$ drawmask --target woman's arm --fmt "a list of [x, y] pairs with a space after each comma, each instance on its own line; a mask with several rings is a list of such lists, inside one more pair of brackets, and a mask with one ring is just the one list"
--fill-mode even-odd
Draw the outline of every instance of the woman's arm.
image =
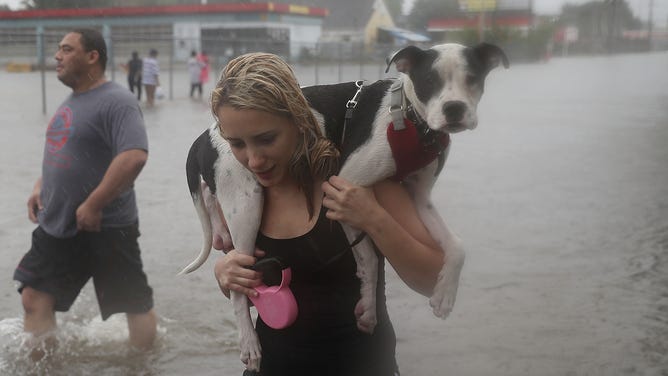
[[357, 186], [336, 175], [323, 184], [323, 189], [326, 194], [323, 204], [328, 208], [327, 218], [340, 221], [366, 232], [391, 264], [405, 283], [414, 290], [426, 296], [431, 296], [439, 274], [444, 262], [444, 251], [432, 237], [418, 216], [414, 203], [405, 188], [399, 183], [387, 180], [375, 184], [372, 189]]

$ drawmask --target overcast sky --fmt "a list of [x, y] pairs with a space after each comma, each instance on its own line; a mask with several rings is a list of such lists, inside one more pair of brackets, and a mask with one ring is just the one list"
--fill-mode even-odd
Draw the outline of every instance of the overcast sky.
[[[653, 1], [654, 5], [653, 19], [657, 27], [665, 27], [668, 22], [668, 0], [630, 0], [626, 0], [629, 4], [635, 16], [643, 20], [647, 20], [649, 15], [649, 5]], [[584, 3], [590, 0], [533, 0], [535, 12], [539, 14], [558, 14], [561, 7], [564, 3]], [[17, 9], [22, 0], [0, 0], [0, 4], [4, 4], [9, 5], [11, 9]], [[404, 0], [408, 9], [414, 0]]]

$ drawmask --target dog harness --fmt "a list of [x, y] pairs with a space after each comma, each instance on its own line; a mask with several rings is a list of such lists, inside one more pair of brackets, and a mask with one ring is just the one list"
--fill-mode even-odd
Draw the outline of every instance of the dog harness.
[[[387, 126], [387, 135], [396, 167], [396, 171], [392, 179], [399, 181], [403, 180], [411, 173], [428, 165], [438, 157], [439, 162], [435, 175], [439, 174], [444, 164], [445, 158], [444, 150], [449, 146], [450, 138], [447, 133], [432, 130], [417, 112], [413, 106], [405, 97], [403, 90], [403, 81], [397, 79], [390, 88], [390, 105], [389, 112], [393, 121]], [[352, 99], [347, 102], [340, 145], [344, 146], [347, 124], [352, 116], [363, 88], [364, 80], [359, 80], [355, 82], [357, 90]]]
[[450, 144], [449, 134], [432, 130], [407, 100], [404, 95], [402, 81], [397, 79], [390, 89], [391, 94], [389, 111], [393, 121], [387, 127], [387, 136], [396, 166], [396, 172], [393, 179], [400, 181], [406, 178], [409, 174], [426, 166], [439, 157], [439, 163], [436, 174], [442, 169], [445, 156], [443, 152]]

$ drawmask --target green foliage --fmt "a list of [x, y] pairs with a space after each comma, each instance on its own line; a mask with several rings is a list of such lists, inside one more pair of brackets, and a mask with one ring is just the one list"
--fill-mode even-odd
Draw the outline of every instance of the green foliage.
[[607, 0], [603, 1], [592, 1], [579, 5], [567, 5], [562, 8], [562, 13], [559, 19], [560, 24], [566, 26], [576, 26], [579, 30], [580, 37], [585, 37], [599, 36], [608, 34], [610, 28], [614, 28], [617, 32], [624, 29], [636, 29], [642, 26], [642, 22], [634, 16], [626, 0]]
[[412, 9], [407, 18], [409, 25], [415, 30], [426, 30], [428, 22], [431, 19], [445, 18], [455, 16], [460, 14], [459, 4], [458, 0], [416, 0]]
[[401, 0], [384, 0], [384, 2], [387, 8], [394, 20], [397, 20], [398, 17], [401, 16], [402, 12], [402, 5], [403, 1]]

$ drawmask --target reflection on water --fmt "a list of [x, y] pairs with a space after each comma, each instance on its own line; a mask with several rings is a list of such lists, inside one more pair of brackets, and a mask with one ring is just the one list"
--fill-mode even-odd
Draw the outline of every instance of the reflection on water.
[[[435, 203], [453, 229], [464, 239], [469, 251], [454, 312], [445, 322], [433, 318], [424, 299], [409, 291], [388, 272], [388, 305], [398, 335], [398, 360], [403, 375], [440, 376], [445, 370], [454, 375], [661, 375], [668, 371], [668, 162], [668, 54], [657, 54], [558, 59], [542, 65], [511, 65], [510, 70], [496, 70], [490, 75], [479, 109], [480, 125], [475, 131], [455, 135], [449, 159], [433, 194]], [[160, 330], [158, 346], [148, 354], [135, 353], [127, 345], [127, 328], [122, 314], [102, 323], [90, 285], [69, 313], [59, 314], [58, 351], [45, 363], [30, 364], [22, 347], [20, 299], [11, 283], [0, 284], [0, 375], [55, 374], [241, 375], [234, 316], [229, 301], [221, 297], [212, 276], [212, 260], [189, 276], [175, 276], [198, 252], [201, 232], [185, 183], [184, 162], [190, 143], [212, 122], [207, 105], [188, 100], [188, 79], [185, 72], [175, 78], [177, 99], [144, 112], [151, 145], [150, 160], [137, 183], [145, 267], [154, 290]], [[38, 97], [39, 76], [0, 73], [0, 80], [17, 90], [0, 92], [0, 111], [8, 118], [0, 128], [0, 176], [10, 176], [15, 180], [0, 191], [0, 239], [6, 252], [0, 253], [0, 274], [8, 277], [27, 248], [32, 227], [25, 218], [25, 200], [40, 166], [44, 127], [49, 119], [21, 106], [24, 98]], [[50, 112], [67, 92], [52, 75], [49, 79]], [[296, 69], [305, 86], [314, 75]]]
[[665, 205], [659, 211], [664, 216], [657, 218], [648, 218], [647, 228], [640, 232], [637, 242], [639, 250], [645, 250], [644, 254], [636, 251], [636, 255], [629, 259], [629, 268], [632, 273], [631, 278], [634, 283], [629, 286], [638, 293], [647, 293], [649, 302], [643, 322], [643, 326], [645, 330], [645, 337], [640, 340], [643, 352], [651, 363], [663, 370], [664, 374], [668, 371], [668, 227], [668, 221], [665, 216], [668, 211]]

